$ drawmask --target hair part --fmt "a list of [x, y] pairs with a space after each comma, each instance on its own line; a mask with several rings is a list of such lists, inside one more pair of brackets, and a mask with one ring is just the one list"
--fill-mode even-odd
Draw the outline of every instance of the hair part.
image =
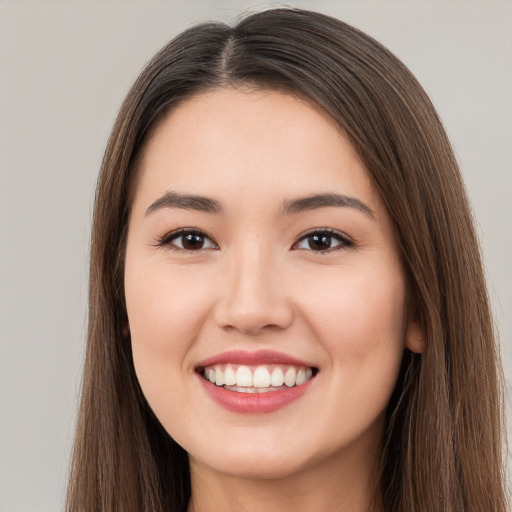
[[382, 198], [392, 220], [414, 310], [425, 334], [425, 352], [420, 355], [405, 351], [400, 375], [388, 408], [386, 433], [382, 445], [377, 493], [384, 512], [474, 512], [506, 510], [501, 453], [502, 412], [499, 363], [479, 249], [466, 194], [449, 141], [429, 98], [407, 68], [381, 44], [354, 28], [326, 15], [295, 9], [275, 9], [248, 16], [233, 27], [212, 22], [189, 29], [171, 41], [146, 66], [125, 99], [110, 136], [97, 185], [91, 243], [88, 338], [82, 393], [66, 511], [185, 511], [191, 494], [187, 453], [170, 438], [149, 408], [135, 376], [130, 340], [123, 331], [127, 321], [124, 297], [124, 256], [129, 215], [144, 146], [154, 129], [170, 110], [192, 96], [221, 87], [251, 87], [276, 90], [300, 96], [329, 114], [347, 135]]

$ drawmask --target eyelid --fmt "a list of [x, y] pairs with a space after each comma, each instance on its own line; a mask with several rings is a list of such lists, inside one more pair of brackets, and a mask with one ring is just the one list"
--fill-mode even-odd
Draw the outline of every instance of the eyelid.
[[[355, 242], [348, 236], [342, 232], [331, 228], [314, 228], [302, 234], [293, 245], [291, 249], [294, 250], [306, 250], [312, 252], [316, 254], [323, 254], [330, 253], [346, 249], [354, 246]], [[314, 234], [327, 234], [332, 237], [339, 239], [341, 243], [333, 247], [323, 250], [317, 250], [302, 248], [295, 247], [301, 242]]]
[[[313, 228], [303, 233], [292, 246], [290, 250], [307, 250], [319, 254], [324, 254], [346, 249], [355, 245], [353, 240], [345, 234], [337, 230], [330, 228]], [[214, 249], [218, 251], [219, 247], [216, 241], [204, 231], [196, 228], [189, 227], [185, 228], [181, 228], [168, 232], [158, 239], [154, 245], [157, 247], [163, 247], [180, 252], [185, 252], [190, 253], [203, 251], [207, 249]], [[316, 234], [326, 234], [331, 237], [337, 239], [341, 242], [333, 247], [322, 250], [315, 250], [311, 248], [299, 248], [296, 246], [309, 237]], [[193, 250], [177, 246], [171, 242], [187, 234], [196, 234], [211, 242], [211, 247], [203, 247]]]
[[[158, 239], [155, 244], [156, 247], [163, 247], [180, 252], [185, 252], [189, 253], [198, 252], [208, 249], [220, 249], [216, 241], [204, 231], [196, 228], [180, 228], [175, 230], [174, 230], [167, 233]], [[172, 242], [182, 236], [187, 234], [196, 234], [210, 241], [213, 247], [200, 248], [195, 250], [186, 249], [173, 244]]]

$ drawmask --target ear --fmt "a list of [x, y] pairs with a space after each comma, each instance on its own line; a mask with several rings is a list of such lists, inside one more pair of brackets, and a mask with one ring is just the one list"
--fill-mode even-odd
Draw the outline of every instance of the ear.
[[130, 336], [130, 328], [128, 320], [127, 320], [123, 328], [123, 337], [125, 338], [129, 338]]
[[405, 337], [405, 345], [411, 352], [420, 354], [424, 352], [426, 344], [425, 334], [422, 326], [417, 318], [409, 318], [407, 325]]

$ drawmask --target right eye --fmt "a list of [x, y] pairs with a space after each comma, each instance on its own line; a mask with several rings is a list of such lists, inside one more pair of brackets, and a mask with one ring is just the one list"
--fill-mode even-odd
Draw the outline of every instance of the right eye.
[[218, 245], [207, 235], [201, 231], [193, 229], [180, 229], [164, 236], [158, 243], [159, 246], [170, 246], [171, 249], [179, 251], [195, 252], [204, 249], [219, 249]]

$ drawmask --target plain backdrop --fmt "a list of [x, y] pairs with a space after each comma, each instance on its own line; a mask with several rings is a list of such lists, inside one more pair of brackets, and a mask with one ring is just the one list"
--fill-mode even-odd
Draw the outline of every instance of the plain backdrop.
[[[62, 509], [79, 390], [86, 321], [88, 241], [94, 185], [108, 134], [122, 99], [145, 62], [175, 34], [197, 22], [212, 19], [231, 21], [245, 9], [258, 10], [270, 5], [245, 1], [90, 1], [0, 0], [0, 491], [0, 512], [54, 512]], [[508, 388], [512, 378], [512, 93], [512, 1], [390, 1], [312, 1], [290, 1], [287, 5], [311, 8], [339, 17], [376, 37], [406, 63], [423, 84], [440, 113], [457, 154], [474, 209], [485, 258], [496, 321], [500, 336]]]

